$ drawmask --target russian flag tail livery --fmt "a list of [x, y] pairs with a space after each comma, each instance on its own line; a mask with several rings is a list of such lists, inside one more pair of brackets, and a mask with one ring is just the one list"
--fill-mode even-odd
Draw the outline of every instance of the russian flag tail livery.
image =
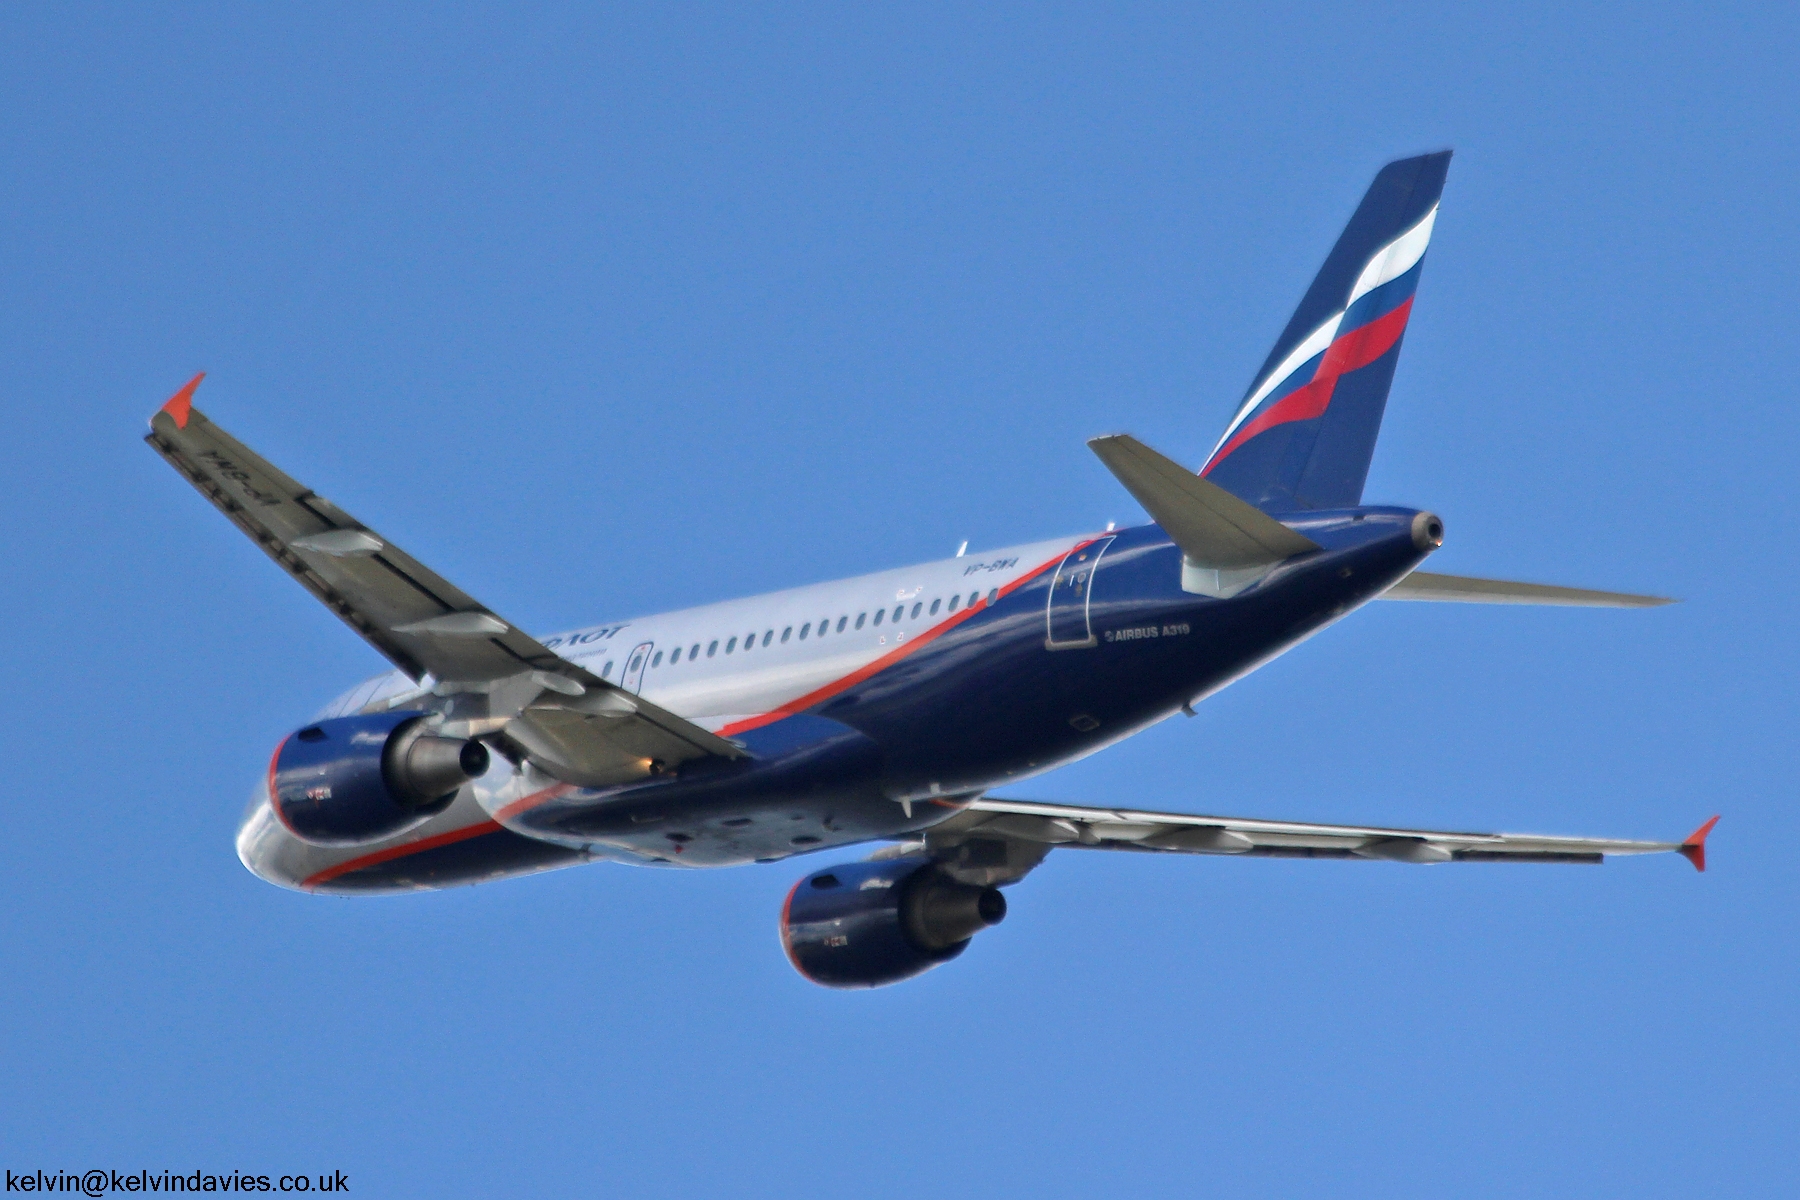
[[1451, 156], [1445, 151], [1392, 162], [1379, 172], [1272, 351], [1200, 474], [1238, 497], [1270, 512], [1346, 507], [1359, 503]]

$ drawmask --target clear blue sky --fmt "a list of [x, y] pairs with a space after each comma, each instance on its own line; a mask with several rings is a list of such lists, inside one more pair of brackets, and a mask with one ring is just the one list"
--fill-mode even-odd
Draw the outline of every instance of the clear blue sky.
[[[1332, 5], [665, 8], [414, 6], [10, 6], [0, 19], [0, 359], [7, 384], [0, 719], [10, 779], [0, 877], [0, 1158], [8, 1169], [346, 1170], [355, 1195], [883, 1196], [1791, 1196], [1799, 1166], [1793, 530], [1798, 21], [1791, 5]], [[1390, 157], [1446, 146], [1457, 152], [1367, 496], [1440, 511], [1450, 532], [1435, 569], [1678, 594], [1678, 608], [1615, 613], [1376, 605], [1181, 719], [1014, 794], [1240, 814], [1671, 838], [1722, 811], [1706, 876], [1672, 857], [1574, 868], [1247, 862], [1060, 853], [1012, 893], [1013, 916], [951, 967], [888, 991], [843, 995], [806, 985], [782, 959], [773, 927], [785, 887], [819, 860], [693, 875], [604, 865], [438, 895], [350, 902], [283, 893], [244, 872], [230, 837], [269, 748], [331, 694], [383, 665], [140, 444], [146, 416], [196, 370], [210, 371], [198, 401], [228, 428], [523, 626], [544, 632], [1142, 517], [1082, 441], [1124, 429], [1189, 462], [1203, 456], [1372, 173]]]

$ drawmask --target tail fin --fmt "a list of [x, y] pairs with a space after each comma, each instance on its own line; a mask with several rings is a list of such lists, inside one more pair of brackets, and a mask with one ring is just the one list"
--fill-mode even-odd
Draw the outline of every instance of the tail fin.
[[1451, 155], [1444, 151], [1389, 163], [1378, 174], [1271, 352], [1200, 475], [1265, 511], [1355, 506], [1360, 500]]

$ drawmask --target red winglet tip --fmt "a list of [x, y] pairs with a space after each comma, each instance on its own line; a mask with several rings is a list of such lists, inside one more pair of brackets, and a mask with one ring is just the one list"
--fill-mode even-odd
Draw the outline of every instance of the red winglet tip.
[[1697, 871], [1705, 872], [1705, 840], [1721, 817], [1715, 815], [1697, 829], [1679, 846], [1678, 851], [1692, 863]]
[[180, 389], [161, 409], [173, 419], [178, 429], [184, 429], [190, 417], [193, 394], [204, 377], [206, 372], [201, 372]]

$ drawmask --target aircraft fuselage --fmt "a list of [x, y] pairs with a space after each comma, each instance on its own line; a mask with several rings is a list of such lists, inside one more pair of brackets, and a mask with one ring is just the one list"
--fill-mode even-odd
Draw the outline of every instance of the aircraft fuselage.
[[[690, 763], [622, 784], [582, 787], [502, 756], [445, 811], [391, 844], [337, 850], [303, 843], [274, 819], [261, 785], [239, 832], [239, 856], [264, 879], [310, 891], [359, 892], [441, 887], [599, 858], [684, 866], [728, 866], [917, 833], [945, 819], [976, 795], [1084, 757], [1204, 698], [1372, 599], [1413, 569], [1430, 550], [1416, 541], [1413, 509], [1372, 507], [1288, 515], [1282, 519], [1323, 548], [1282, 563], [1244, 592], [1223, 600], [1182, 590], [1182, 552], [1154, 525], [1066, 538], [586, 629], [544, 640], [558, 653], [747, 748], [748, 759]], [[457, 716], [396, 671], [351, 690], [321, 718], [397, 704]]]

